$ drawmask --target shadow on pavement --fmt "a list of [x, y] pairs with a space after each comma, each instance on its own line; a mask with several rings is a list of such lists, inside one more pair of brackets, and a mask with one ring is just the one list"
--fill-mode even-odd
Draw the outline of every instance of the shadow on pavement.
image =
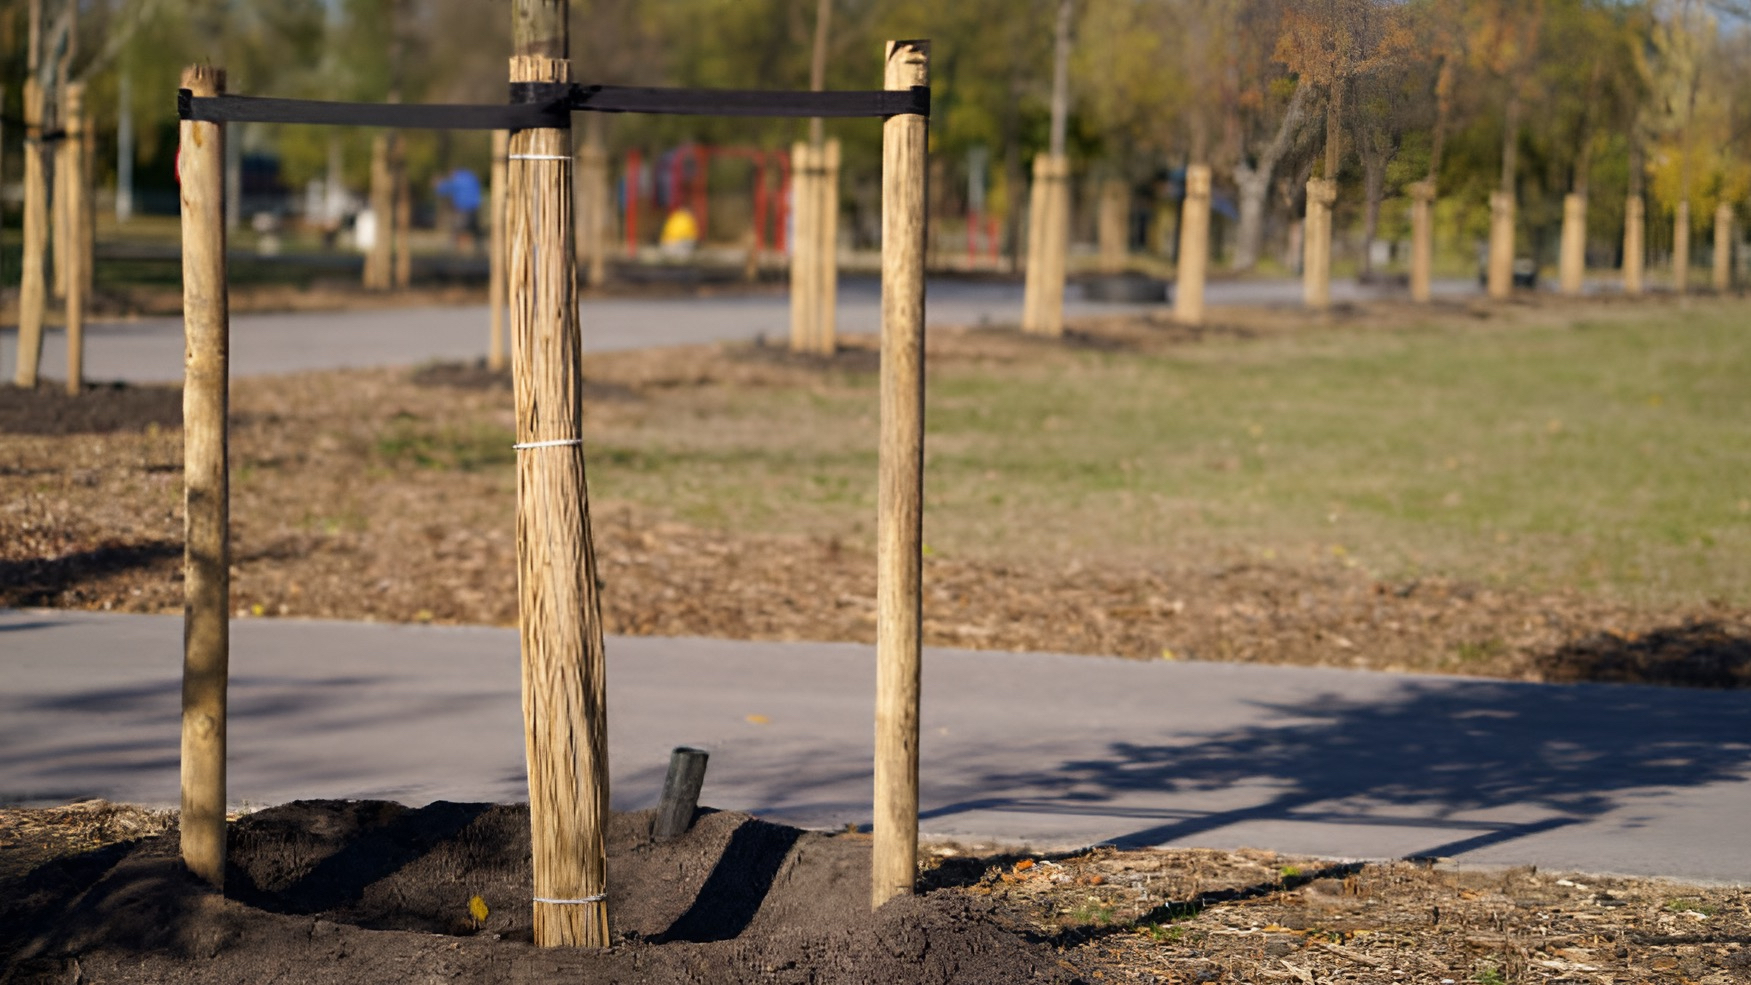
[[[978, 810], [1125, 816], [1151, 823], [1108, 840], [1119, 847], [1143, 847], [1178, 841], [1246, 821], [1286, 821], [1438, 828], [1447, 839], [1453, 829], [1476, 829], [1477, 835], [1430, 845], [1412, 855], [1446, 857], [1602, 816], [1645, 792], [1744, 779], [1751, 766], [1751, 704], [1734, 695], [1602, 685], [1559, 687], [1492, 682], [1406, 682], [1394, 698], [1370, 703], [1311, 693], [1304, 705], [1259, 704], [1278, 725], [1257, 725], [1160, 744], [1117, 742], [1098, 758], [1073, 759], [1039, 771], [983, 776], [973, 785], [998, 790], [1066, 789], [1064, 797], [994, 797], [966, 800], [923, 812], [927, 819]], [[1203, 795], [1247, 789], [1260, 790], [1261, 802], [1226, 810], [1137, 810], [1119, 802], [1136, 793]], [[1495, 822], [1466, 816], [1501, 808], [1538, 809], [1546, 816], [1530, 821]]]

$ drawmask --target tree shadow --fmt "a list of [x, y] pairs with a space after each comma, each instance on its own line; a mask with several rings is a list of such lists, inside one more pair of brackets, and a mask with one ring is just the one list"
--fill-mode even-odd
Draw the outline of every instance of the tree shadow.
[[182, 558], [183, 545], [171, 541], [154, 540], [141, 543], [109, 545], [48, 559], [0, 560], [0, 607], [40, 607], [53, 605], [63, 592], [86, 582], [135, 569], [149, 568], [168, 560]]
[[1751, 638], [1745, 628], [1717, 620], [1695, 620], [1638, 634], [1603, 631], [1536, 658], [1544, 679], [1555, 682], [1594, 682], [1649, 684], [1697, 688], [1738, 689], [1751, 687]]
[[[987, 775], [974, 781], [976, 788], [1017, 791], [1062, 789], [1070, 792], [1058, 797], [1000, 795], [965, 800], [922, 812], [925, 819], [981, 810], [1094, 815], [1150, 822], [1106, 840], [1117, 847], [1145, 847], [1180, 842], [1243, 822], [1283, 821], [1435, 829], [1440, 840], [1407, 855], [1447, 857], [1582, 822], [1656, 791], [1742, 780], [1751, 769], [1751, 704], [1727, 694], [1601, 685], [1549, 686], [1487, 681], [1411, 680], [1386, 700], [1362, 701], [1312, 693], [1304, 704], [1256, 703], [1273, 722], [1157, 743], [1115, 742], [1099, 757], [1072, 759], [1042, 770]], [[1249, 805], [1215, 810], [1172, 807], [1172, 795], [1222, 794], [1228, 797], [1257, 790]], [[1167, 809], [1133, 807], [1139, 794], [1169, 794]], [[1487, 815], [1511, 808], [1521, 817], [1499, 821]], [[1477, 832], [1454, 841], [1453, 830]]]

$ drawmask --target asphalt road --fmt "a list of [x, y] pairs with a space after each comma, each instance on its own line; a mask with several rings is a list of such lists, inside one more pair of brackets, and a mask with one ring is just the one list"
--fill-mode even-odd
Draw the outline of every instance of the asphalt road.
[[[1251, 847], [1346, 858], [1435, 856], [1473, 862], [1751, 884], [1751, 694], [1605, 685], [1560, 686], [1294, 668], [932, 650], [926, 653], [922, 747], [922, 832], [931, 837], [1049, 848], [1095, 844]], [[525, 798], [516, 634], [509, 630], [247, 619], [233, 623], [230, 794], [235, 806], [320, 797], [509, 801]], [[712, 752], [703, 801], [800, 825], [830, 827], [870, 821], [874, 666], [869, 646], [616, 637], [609, 641], [612, 801], [622, 809], [654, 804], [670, 747], [690, 743]], [[0, 609], [0, 803], [47, 804], [84, 796], [168, 806], [177, 800], [180, 618]]]
[[[472, 360], [486, 355], [490, 324], [486, 305], [366, 311], [243, 315], [232, 317], [231, 370], [234, 377], [336, 368], [418, 364], [429, 360]], [[788, 299], [781, 294], [672, 299], [618, 298], [585, 300], [580, 308], [586, 352], [788, 336]], [[88, 380], [144, 383], [181, 381], [183, 373], [182, 321], [176, 318], [92, 322], [87, 328], [86, 373]], [[928, 323], [938, 325], [1017, 324], [1022, 310], [1022, 287], [1016, 283], [939, 280], [928, 284]], [[843, 277], [838, 312], [841, 332], [877, 332], [880, 314], [879, 282], [871, 277]], [[1300, 304], [1299, 280], [1213, 282], [1207, 292], [1208, 304]], [[1068, 315], [1160, 310], [1166, 306], [1088, 302], [1072, 287], [1065, 302]], [[46, 377], [65, 378], [65, 337], [56, 329], [45, 338], [42, 366]], [[16, 362], [16, 328], [9, 325], [0, 338], [0, 379], [13, 379]], [[1333, 283], [1334, 301], [1362, 300], [1377, 293], [1346, 280]], [[1457, 296], [1477, 293], [1475, 282], [1451, 281], [1436, 285], [1441, 293]]]

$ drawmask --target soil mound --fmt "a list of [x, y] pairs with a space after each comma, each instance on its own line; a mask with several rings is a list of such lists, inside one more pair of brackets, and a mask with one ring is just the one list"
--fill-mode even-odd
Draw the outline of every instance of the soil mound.
[[537, 949], [531, 942], [528, 814], [526, 806], [438, 803], [416, 809], [383, 802], [310, 801], [264, 810], [232, 824], [226, 898], [207, 892], [179, 865], [176, 831], [53, 862], [0, 886], [0, 980], [16, 982], [111, 982], [230, 983], [275, 980], [344, 984], [440, 981], [690, 983], [949, 983], [1074, 982], [1077, 976], [995, 903], [946, 892], [896, 900], [872, 914], [867, 908], [869, 843], [864, 837], [803, 831], [728, 812], [704, 812], [687, 836], [659, 845], [649, 837], [652, 812], [614, 815], [609, 832], [610, 903], [617, 944], [604, 952]]
[[68, 395], [62, 387], [45, 385], [32, 389], [0, 384], [0, 433], [54, 436], [143, 431], [151, 425], [167, 428], [180, 427], [182, 419], [182, 395], [180, 386], [138, 386], [121, 383], [87, 383], [79, 396]]

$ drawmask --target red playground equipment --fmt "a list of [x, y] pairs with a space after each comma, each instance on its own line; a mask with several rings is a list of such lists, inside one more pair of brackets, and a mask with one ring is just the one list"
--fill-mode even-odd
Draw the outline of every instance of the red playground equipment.
[[[753, 203], [753, 249], [760, 254], [769, 248], [781, 254], [788, 249], [787, 234], [791, 180], [789, 151], [748, 147], [685, 144], [659, 158], [649, 182], [644, 181], [644, 157], [641, 149], [630, 149], [626, 155], [622, 186], [626, 253], [630, 257], [637, 255], [639, 240], [639, 216], [643, 205], [657, 206], [656, 186], [661, 182], [669, 208], [685, 205], [691, 210], [698, 225], [701, 243], [708, 237], [709, 207], [708, 177], [711, 161], [724, 158], [750, 161], [754, 164]], [[775, 191], [772, 186], [775, 174], [778, 186]]]

